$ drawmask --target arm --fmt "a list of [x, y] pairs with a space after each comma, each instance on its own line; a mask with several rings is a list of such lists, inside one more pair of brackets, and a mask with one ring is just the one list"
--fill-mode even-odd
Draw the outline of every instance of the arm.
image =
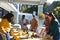
[[5, 18], [3, 21], [2, 19], [1, 25], [2, 31], [6, 33], [8, 30], [9, 27], [10, 29], [10, 24], [9, 23]]
[[4, 27], [2, 27], [2, 30], [5, 34], [6, 32], [6, 31]]

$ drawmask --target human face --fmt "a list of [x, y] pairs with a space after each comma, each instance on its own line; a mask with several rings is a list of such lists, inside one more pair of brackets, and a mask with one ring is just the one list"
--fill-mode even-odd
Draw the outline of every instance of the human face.
[[45, 26], [49, 26], [51, 21], [51, 20], [50, 16], [46, 15], [45, 16]]
[[11, 17], [11, 23], [13, 21], [14, 17], [15, 16]]
[[25, 15], [22, 15], [22, 19], [25, 19]]

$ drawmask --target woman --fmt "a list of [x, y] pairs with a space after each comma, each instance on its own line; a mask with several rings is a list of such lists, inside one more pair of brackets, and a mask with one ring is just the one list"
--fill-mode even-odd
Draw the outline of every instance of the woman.
[[[49, 36], [47, 37], [53, 37], [53, 40], [59, 40], [59, 31], [58, 24], [55, 20], [55, 15], [54, 17], [53, 13], [49, 13], [47, 16], [49, 20], [48, 19], [48, 24], [45, 23], [45, 24], [47, 27], [47, 33]], [[46, 21], [47, 21], [47, 20], [46, 19]]]
[[[0, 33], [3, 39], [4, 40], [10, 40], [9, 36], [10, 28], [10, 24], [8, 23], [12, 22], [12, 21], [14, 17], [15, 16], [11, 13], [6, 14], [3, 18], [2, 16], [2, 21], [0, 23]], [[1, 40], [1, 39], [0, 38], [0, 40]]]
[[46, 28], [45, 31], [48, 32], [48, 29], [50, 25], [50, 19], [48, 15], [50, 14], [46, 13], [45, 15], [45, 19], [44, 23]]

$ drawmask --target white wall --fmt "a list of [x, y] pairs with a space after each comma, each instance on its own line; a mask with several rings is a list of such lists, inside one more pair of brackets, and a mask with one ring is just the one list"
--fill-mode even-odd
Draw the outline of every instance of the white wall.
[[13, 12], [14, 16], [14, 23], [17, 24], [18, 22], [18, 13], [17, 12]]

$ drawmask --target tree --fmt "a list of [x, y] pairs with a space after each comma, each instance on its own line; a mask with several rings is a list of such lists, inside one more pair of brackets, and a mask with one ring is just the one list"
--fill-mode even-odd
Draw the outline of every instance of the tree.
[[56, 16], [59, 22], [60, 22], [60, 6], [57, 6], [54, 10]]
[[31, 5], [31, 7], [30, 8], [26, 8], [22, 9], [22, 12], [25, 13], [33, 13], [33, 11], [36, 11], [36, 16], [38, 13], [38, 5]]

